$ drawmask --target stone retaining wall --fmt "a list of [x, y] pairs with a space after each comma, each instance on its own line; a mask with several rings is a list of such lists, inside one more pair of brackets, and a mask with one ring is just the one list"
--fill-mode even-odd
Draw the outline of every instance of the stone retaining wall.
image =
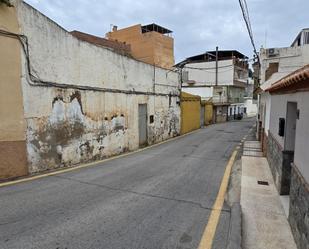
[[291, 168], [291, 163], [293, 162], [294, 156], [294, 152], [290, 151], [284, 151], [283, 149], [270, 132], [267, 141], [267, 154], [266, 152], [267, 157], [274, 180], [274, 181], [279, 193], [282, 195], [288, 195], [290, 191]]
[[294, 238], [298, 248], [301, 249], [308, 249], [309, 241], [309, 188], [308, 184], [299, 173], [297, 168], [294, 165], [292, 168], [291, 178], [290, 201], [289, 220]]

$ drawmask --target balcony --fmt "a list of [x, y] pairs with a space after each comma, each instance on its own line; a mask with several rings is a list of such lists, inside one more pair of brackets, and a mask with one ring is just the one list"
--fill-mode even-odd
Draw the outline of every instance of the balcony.
[[228, 100], [227, 96], [219, 95], [215, 95], [212, 97], [212, 101], [214, 104], [223, 103], [227, 103], [228, 101]]

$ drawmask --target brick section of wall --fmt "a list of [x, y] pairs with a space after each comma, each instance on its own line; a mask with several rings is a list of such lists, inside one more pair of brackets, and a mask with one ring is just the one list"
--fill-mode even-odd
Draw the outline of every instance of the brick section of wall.
[[279, 193], [283, 195], [289, 194], [290, 190], [291, 168], [291, 163], [293, 162], [294, 156], [294, 152], [288, 151], [284, 151], [279, 144], [271, 134], [269, 131], [269, 135], [267, 141], [267, 152], [266, 154], [274, 180], [275, 183]]
[[265, 81], [267, 81], [274, 73], [278, 72], [279, 64], [280, 63], [275, 62], [277, 63], [269, 63], [269, 67], [266, 70]]
[[84, 41], [97, 45], [105, 47], [110, 48], [115, 52], [124, 55], [131, 56], [131, 46], [122, 42], [118, 42], [116, 41], [110, 40], [81, 32], [79, 31], [74, 31], [70, 32], [72, 35], [81, 40]]
[[289, 220], [294, 238], [298, 248], [301, 249], [309, 249], [309, 186], [302, 177], [296, 167], [296, 166], [292, 167], [291, 182], [290, 201]]

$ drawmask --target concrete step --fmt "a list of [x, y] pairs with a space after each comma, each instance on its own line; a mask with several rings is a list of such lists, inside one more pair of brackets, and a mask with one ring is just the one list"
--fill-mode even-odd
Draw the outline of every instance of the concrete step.
[[244, 143], [244, 147], [247, 148], [257, 149], [261, 149], [261, 145], [260, 141], [245, 141]]
[[263, 157], [263, 153], [260, 151], [254, 151], [248, 150], [244, 150], [243, 152], [243, 156], [247, 156], [258, 157]]

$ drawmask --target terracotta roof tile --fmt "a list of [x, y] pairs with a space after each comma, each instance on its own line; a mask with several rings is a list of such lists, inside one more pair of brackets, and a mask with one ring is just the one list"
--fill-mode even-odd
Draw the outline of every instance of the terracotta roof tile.
[[[303, 88], [304, 87], [303, 85], [307, 79], [308, 81], [309, 79], [309, 64], [291, 73], [277, 81], [265, 90], [265, 91], [269, 91], [270, 93], [286, 89], [292, 87], [296, 89], [298, 88], [298, 86]], [[308, 82], [307, 87], [309, 87], [309, 81]]]

